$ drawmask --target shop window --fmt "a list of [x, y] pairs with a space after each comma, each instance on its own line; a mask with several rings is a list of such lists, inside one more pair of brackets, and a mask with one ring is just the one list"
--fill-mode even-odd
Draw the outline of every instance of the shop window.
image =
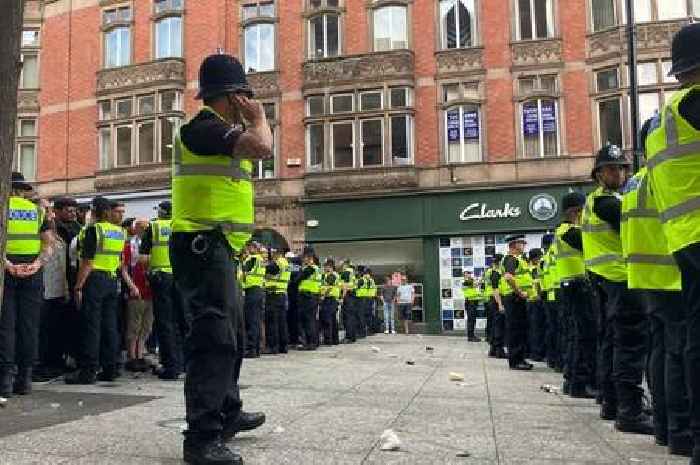
[[553, 0], [516, 0], [516, 36], [517, 40], [530, 40], [550, 38], [554, 36], [554, 25]]
[[325, 58], [339, 55], [340, 45], [340, 15], [333, 13], [327, 13], [314, 16], [309, 19], [309, 58]]
[[373, 17], [374, 51], [384, 51], [408, 48], [407, 11], [407, 7], [395, 5], [393, 6], [386, 6], [374, 9], [372, 13]]
[[101, 170], [107, 170], [116, 167], [168, 162], [172, 159], [173, 137], [184, 117], [181, 107], [182, 92], [178, 90], [165, 90], [157, 92], [113, 100], [103, 100], [98, 102], [98, 129], [99, 165]]
[[613, 27], [617, 24], [616, 17], [616, 0], [591, 0], [592, 26], [592, 30], [595, 32], [607, 29]]
[[243, 33], [244, 65], [248, 73], [274, 71], [276, 64], [275, 55], [276, 51], [275, 28], [275, 16], [276, 12], [274, 2], [257, 2], [243, 5], [242, 9], [243, 27]]
[[476, 45], [476, 17], [475, 0], [440, 0], [440, 9], [441, 45], [442, 49], [450, 49], [470, 47]]

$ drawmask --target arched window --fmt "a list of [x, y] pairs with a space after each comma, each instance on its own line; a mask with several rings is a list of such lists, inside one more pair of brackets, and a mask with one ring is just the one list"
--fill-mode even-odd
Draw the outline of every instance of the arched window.
[[440, 0], [441, 46], [444, 49], [451, 49], [475, 46], [476, 28], [476, 19], [475, 0]]

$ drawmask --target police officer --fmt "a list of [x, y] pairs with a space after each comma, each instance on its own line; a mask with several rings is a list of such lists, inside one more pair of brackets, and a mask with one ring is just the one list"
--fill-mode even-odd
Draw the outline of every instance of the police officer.
[[245, 297], [244, 305], [246, 333], [247, 340], [245, 358], [256, 358], [260, 356], [261, 350], [261, 323], [263, 316], [265, 305], [265, 284], [266, 262], [261, 252], [261, 248], [259, 244], [252, 242], [247, 247], [248, 253], [242, 264], [244, 275], [244, 281], [243, 285]]
[[[681, 273], [669, 250], [657, 208], [655, 192], [650, 188], [647, 168], [643, 167], [627, 184], [622, 202], [621, 234], [623, 253], [627, 263], [628, 287], [639, 294], [649, 317], [651, 341], [648, 369], [648, 382], [652, 396], [654, 431], [657, 444], [667, 446], [671, 454], [691, 456], [693, 445], [689, 427], [689, 412], [684, 365], [685, 359], [683, 351], [686, 338], [685, 329], [687, 324], [681, 292]], [[643, 125], [641, 138], [643, 146], [651, 124], [657, 124], [650, 120]]]
[[242, 411], [238, 383], [244, 347], [243, 310], [240, 305], [235, 257], [250, 238], [254, 227], [253, 188], [251, 180], [252, 166], [251, 159], [269, 159], [272, 155], [272, 136], [261, 105], [253, 100], [241, 63], [232, 56], [220, 54], [207, 57], [200, 68], [198, 99], [204, 100], [204, 107], [189, 121], [180, 128], [175, 137], [173, 156], [173, 211], [170, 253], [174, 277], [182, 296], [186, 315], [191, 324], [185, 343], [188, 361], [186, 369], [185, 394], [187, 429], [184, 442], [184, 457], [186, 462], [196, 464], [237, 465], [243, 463], [240, 455], [226, 447], [222, 442], [240, 431], [256, 428], [266, 421], [262, 413], [246, 413]]
[[373, 277], [371, 268], [367, 267], [365, 270], [365, 282], [367, 290], [366, 295], [365, 312], [366, 310], [367, 334], [369, 335], [374, 335], [376, 331], [376, 306], [377, 288], [376, 283]]
[[341, 287], [340, 276], [335, 270], [335, 261], [329, 257], [325, 262], [322, 288], [323, 298], [321, 305], [320, 316], [320, 322], [322, 330], [324, 345], [337, 345], [339, 341], [337, 318], [338, 303], [341, 295]]
[[468, 342], [481, 342], [481, 339], [475, 336], [476, 314], [478, 303], [481, 297], [473, 276], [470, 271], [465, 271], [462, 286], [463, 295], [465, 302], [465, 309], [467, 321], [466, 333]]
[[700, 341], [697, 336], [700, 332], [700, 206], [698, 199], [700, 188], [700, 98], [700, 50], [697, 46], [700, 35], [700, 24], [691, 24], [681, 29], [675, 36], [672, 43], [672, 66], [669, 74], [676, 77], [681, 85], [681, 90], [672, 96], [662, 110], [659, 119], [653, 125], [646, 144], [647, 164], [651, 188], [655, 194], [656, 202], [669, 248], [681, 271], [682, 291], [686, 307], [687, 334], [686, 351], [690, 404], [691, 428], [695, 445], [691, 464], [700, 465]]
[[533, 248], [528, 252], [529, 269], [531, 280], [531, 284], [528, 290], [528, 295], [527, 308], [529, 323], [529, 329], [528, 333], [529, 341], [529, 353], [532, 360], [540, 362], [544, 360], [546, 355], [545, 335], [546, 331], [546, 313], [541, 296], [540, 262], [543, 255], [542, 250], [538, 248]]
[[622, 254], [622, 246], [620, 237], [621, 201], [620, 191], [626, 180], [626, 170], [630, 163], [624, 158], [620, 149], [612, 144], [602, 148], [597, 155], [592, 175], [599, 187], [588, 195], [582, 215], [582, 237], [584, 257], [586, 268], [597, 286], [601, 300], [600, 308], [601, 314], [600, 322], [603, 333], [600, 349], [598, 376], [602, 398], [601, 419], [616, 420], [615, 426], [619, 431], [646, 434], [653, 434], [653, 426], [650, 419], [642, 411], [642, 390], [641, 385], [646, 357], [648, 325], [644, 310], [636, 297], [627, 287], [627, 270]]
[[540, 263], [541, 273], [541, 296], [544, 305], [546, 316], [546, 332], [545, 336], [546, 354], [546, 359], [548, 367], [557, 370], [559, 366], [559, 321], [555, 290], [554, 289], [554, 274], [555, 270], [553, 257], [554, 249], [552, 245], [554, 237], [552, 234], [545, 234], [542, 238], [541, 243], [541, 247], [544, 251], [544, 256]]
[[174, 283], [169, 254], [169, 241], [172, 228], [171, 220], [172, 204], [167, 200], [160, 203], [157, 208], [158, 219], [151, 221], [143, 234], [139, 250], [140, 258], [148, 267], [148, 279], [153, 293], [154, 327], [158, 341], [160, 361], [162, 369], [156, 372], [159, 378], [163, 380], [177, 380], [179, 376], [184, 370], [183, 338], [186, 331], [180, 298]]
[[355, 295], [356, 289], [356, 271], [350, 260], [346, 259], [343, 264], [340, 276], [343, 295], [342, 310], [342, 318], [345, 331], [345, 343], [356, 343], [357, 331], [357, 299]]
[[488, 294], [490, 291], [490, 297], [488, 305], [492, 316], [492, 332], [490, 344], [489, 356], [502, 359], [507, 358], [504, 348], [505, 344], [505, 309], [500, 292], [500, 283], [502, 279], [502, 270], [501, 266], [503, 258], [501, 254], [496, 254], [490, 267], [485, 274], [485, 284]]
[[32, 367], [37, 354], [40, 317], [40, 311], [43, 301], [43, 275], [41, 271], [44, 261], [51, 252], [51, 235], [48, 224], [41, 209], [28, 199], [33, 189], [20, 173], [13, 172], [11, 176], [12, 183], [7, 216], [7, 234], [5, 268], [6, 272], [3, 291], [2, 312], [0, 316], [0, 397], [10, 397], [13, 393], [26, 394], [31, 393]]
[[315, 331], [321, 287], [321, 274], [319, 268], [315, 262], [315, 254], [313, 250], [309, 248], [304, 251], [303, 260], [303, 265], [301, 273], [301, 281], [299, 285], [299, 305], [300, 334], [301, 344], [299, 348], [303, 350], [316, 350]]
[[503, 278], [500, 284], [499, 293], [502, 300], [502, 304], [505, 308], [507, 347], [509, 367], [514, 370], [531, 370], [533, 366], [525, 360], [525, 356], [527, 341], [527, 312], [526, 307], [527, 293], [524, 289], [527, 281], [528, 267], [527, 263], [522, 257], [526, 243], [524, 235], [512, 235], [505, 238], [508, 245], [508, 253], [502, 260]]
[[291, 275], [291, 269], [288, 261], [285, 257], [283, 251], [272, 249], [272, 258], [266, 267], [265, 286], [266, 290], [265, 303], [265, 323], [267, 354], [287, 353], [288, 338], [286, 309], [287, 305], [287, 290]]
[[557, 271], [561, 286], [562, 304], [568, 311], [572, 344], [568, 361], [569, 393], [573, 398], [595, 398], [595, 375], [594, 371], [596, 347], [596, 318], [591, 304], [592, 296], [589, 283], [586, 277], [581, 228], [581, 215], [586, 199], [584, 194], [574, 192], [564, 196], [562, 200], [562, 210], [564, 214], [564, 220], [556, 230], [557, 258]]
[[[119, 348], [118, 322], [119, 286], [117, 271], [120, 267], [122, 253], [126, 239], [126, 232], [121, 226], [121, 208], [119, 204], [98, 196], [93, 199], [93, 212], [96, 222], [86, 228], [81, 247], [81, 262], [75, 286], [76, 301], [80, 307], [82, 333], [81, 337], [82, 345], [77, 362], [79, 370], [65, 377], [66, 384], [91, 384], [95, 383], [98, 366], [103, 368], [97, 379], [104, 381], [112, 381], [118, 376], [116, 359]], [[118, 206], [116, 215], [111, 211]]]

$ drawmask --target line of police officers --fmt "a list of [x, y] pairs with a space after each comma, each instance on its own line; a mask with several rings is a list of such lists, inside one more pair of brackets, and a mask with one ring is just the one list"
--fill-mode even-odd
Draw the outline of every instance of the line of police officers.
[[[533, 366], [524, 358], [546, 359], [549, 366], [564, 373], [563, 393], [579, 398], [595, 398], [601, 405], [600, 418], [614, 421], [617, 431], [654, 435], [657, 444], [668, 447], [669, 453], [693, 457], [690, 465], [700, 465], [700, 48], [700, 24], [692, 24], [679, 31], [673, 39], [671, 75], [677, 77], [682, 89], [675, 93], [657, 115], [645, 123], [640, 134], [646, 155], [646, 165], [629, 179], [630, 164], [618, 147], [609, 144], [598, 153], [592, 173], [596, 188], [589, 194], [570, 193], [561, 200], [564, 219], [553, 235], [543, 238], [544, 258], [537, 249], [531, 251], [528, 264], [523, 255], [524, 236], [508, 236], [508, 255], [496, 259], [484, 276], [491, 295], [487, 334], [493, 357], [508, 358], [511, 369], [528, 370]], [[642, 382], [646, 376], [652, 399], [651, 408], [645, 408]]]

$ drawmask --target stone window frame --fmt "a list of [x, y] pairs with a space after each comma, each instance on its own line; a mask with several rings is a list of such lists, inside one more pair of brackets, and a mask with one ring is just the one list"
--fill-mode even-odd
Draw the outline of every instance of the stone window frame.
[[[15, 151], [12, 163], [12, 167], [13, 171], [23, 172], [22, 173], [28, 181], [32, 181], [36, 180], [38, 168], [39, 138], [39, 114], [21, 114], [17, 116], [16, 123]], [[33, 147], [34, 173], [27, 173], [21, 170], [21, 163], [20, 159], [23, 146], [29, 146]], [[34, 124], [34, 134], [26, 136], [22, 135], [21, 129], [23, 121], [32, 121]]]
[[[415, 162], [415, 117], [416, 113], [414, 84], [407, 81], [397, 80], [368, 85], [364, 87], [352, 86], [340, 86], [336, 88], [304, 92], [305, 169], [309, 172], [330, 172], [408, 166], [413, 166]], [[382, 119], [382, 163], [378, 165], [363, 166], [362, 159], [362, 150], [361, 129], [362, 121]], [[353, 167], [336, 168], [332, 151], [332, 124], [351, 122], [353, 126]], [[407, 125], [409, 158], [405, 163], [395, 163], [392, 151], [391, 117], [406, 116], [409, 118]], [[310, 165], [310, 126], [320, 124], [323, 128], [323, 161], [320, 167]], [[360, 108], [360, 94], [377, 90], [382, 90], [382, 109], [363, 111]], [[331, 114], [330, 109], [332, 96], [353, 94], [353, 111]], [[408, 99], [407, 106], [401, 107], [391, 107], [391, 89], [402, 88], [408, 89]], [[311, 97], [323, 97], [323, 114], [311, 116], [309, 112], [309, 102]]]
[[[368, 41], [371, 52], [380, 52], [376, 50], [374, 36], [374, 15], [377, 10], [386, 7], [395, 6], [406, 7], [406, 39], [407, 43], [405, 49], [409, 50], [413, 50], [413, 8], [414, 0], [366, 0]], [[391, 49], [383, 52], [390, 52], [399, 49]]]
[[[244, 70], [248, 68], [245, 58], [245, 33], [247, 27], [259, 24], [273, 24], [274, 61], [272, 69], [263, 71], [246, 72], [249, 74], [266, 73], [279, 71], [280, 64], [279, 53], [279, 27], [280, 19], [279, 8], [280, 0], [240, 0], [239, 11], [239, 56], [244, 67]], [[274, 16], [256, 16], [252, 18], [244, 18], [243, 11], [244, 7], [254, 6], [258, 6], [258, 12], [261, 4], [271, 4], [274, 6]]]
[[436, 37], [435, 50], [438, 51], [465, 50], [476, 48], [480, 48], [483, 46], [482, 23], [481, 19], [483, 11], [483, 0], [474, 0], [474, 8], [476, 15], [474, 32], [472, 30], [472, 44], [467, 47], [447, 48], [442, 45], [442, 33], [443, 29], [440, 7], [441, 0], [435, 0], [435, 14], [436, 18], [435, 31], [437, 32]]
[[265, 164], [270, 160], [253, 160], [253, 180], [261, 180], [276, 179], [280, 177], [279, 166], [280, 161], [279, 156], [279, 147], [281, 139], [279, 134], [280, 130], [280, 108], [281, 108], [279, 100], [275, 98], [270, 98], [268, 99], [258, 99], [265, 109], [266, 106], [272, 105], [274, 109], [274, 114], [272, 118], [266, 113], [266, 117], [272, 131], [273, 137], [273, 156], [271, 161], [273, 162], [273, 174], [269, 177], [265, 177], [264, 174]]
[[[96, 104], [97, 118], [96, 124], [98, 141], [98, 171], [106, 171], [158, 165], [171, 162], [162, 158], [162, 136], [163, 126], [162, 119], [176, 119], [172, 129], [173, 135], [185, 120], [185, 92], [181, 87], [165, 86], [144, 90], [134, 91], [124, 94], [114, 94], [103, 98], [99, 98]], [[142, 163], [139, 161], [138, 132], [139, 124], [154, 122], [154, 160]], [[131, 127], [131, 159], [128, 165], [118, 163], [117, 139], [116, 135], [118, 127]], [[169, 92], [177, 92], [179, 110], [162, 110], [162, 95]], [[105, 128], [110, 130], [109, 166], [104, 166], [102, 162], [102, 132]], [[140, 114], [139, 99], [153, 94], [155, 101], [155, 107], [153, 113], [144, 115]], [[117, 102], [127, 100], [131, 100], [131, 115], [123, 118], [117, 118], [116, 113]], [[102, 114], [101, 105], [105, 102], [110, 102], [111, 117], [105, 119]]]
[[[438, 82], [436, 88], [438, 93], [438, 124], [439, 136], [438, 138], [441, 157], [441, 164], [448, 165], [459, 165], [466, 164], [483, 163], [487, 161], [487, 128], [485, 123], [487, 109], [485, 93], [486, 91], [486, 82], [481, 77], [473, 77], [471, 78], [457, 78], [445, 79]], [[446, 117], [447, 119], [447, 111], [451, 108], [464, 106], [467, 105], [477, 105], [479, 114], [480, 148], [480, 160], [476, 161], [459, 161], [451, 162], [448, 155], [447, 130]], [[460, 95], [454, 99], [448, 100], [445, 94], [445, 88], [451, 85], [458, 85]], [[468, 87], [475, 87], [475, 90], [468, 90]]]
[[[511, 37], [513, 42], [522, 42], [539, 41], [560, 39], [560, 19], [559, 6], [560, 0], [548, 0], [552, 5], [552, 35], [544, 38], [538, 38], [522, 39], [520, 29], [519, 0], [514, 0], [510, 2], [511, 10], [511, 17], [512, 19], [511, 24], [512, 30]], [[531, 0], [531, 5], [533, 4], [534, 0]]]
[[[303, 14], [304, 20], [304, 41], [305, 59], [309, 61], [314, 60], [321, 60], [327, 58], [333, 58], [343, 56], [345, 53], [344, 41], [345, 21], [345, 15], [347, 11], [344, 0], [338, 0], [338, 7], [328, 6], [326, 3], [327, 0], [323, 0], [322, 7], [312, 7], [309, 0], [305, 0], [305, 9]], [[311, 57], [311, 32], [310, 21], [315, 17], [325, 15], [338, 15], [338, 53], [336, 56], [324, 57]]]
[[[160, 59], [183, 58], [186, 56], [185, 43], [185, 28], [186, 6], [186, 0], [180, 0], [182, 5], [179, 9], [173, 8], [160, 12], [156, 12], [156, 0], [152, 0], [151, 31], [151, 52], [152, 60]], [[181, 22], [180, 41], [181, 56], [172, 56], [157, 58], [157, 49], [158, 45], [157, 36], [157, 27], [159, 22], [169, 18], [180, 18]]]
[[[101, 33], [100, 50], [100, 55], [101, 69], [114, 69], [118, 67], [107, 67], [105, 57], [106, 52], [105, 47], [106, 34], [116, 28], [125, 27], [129, 28], [129, 62], [120, 66], [122, 67], [134, 64], [134, 37], [135, 15], [133, 0], [126, 0], [128, 1], [105, 2], [100, 11], [100, 29]], [[106, 12], [124, 8], [129, 8], [131, 12], [129, 20], [118, 20], [105, 25], [104, 19]]]
[[[514, 126], [516, 130], [516, 158], [520, 160], [532, 160], [564, 157], [566, 153], [565, 103], [565, 96], [562, 90], [562, 71], [559, 67], [534, 71], [526, 71], [515, 73], [513, 77], [515, 112]], [[525, 157], [525, 141], [523, 133], [523, 104], [532, 100], [548, 99], [554, 99], [557, 124], [557, 155], [543, 155], [536, 157]], [[534, 78], [540, 79], [547, 76], [555, 77], [555, 90], [536, 89], [530, 92], [521, 92], [520, 83], [521, 79]], [[540, 136], [540, 144], [542, 144], [542, 136]], [[543, 152], [542, 145], [539, 153]]]

